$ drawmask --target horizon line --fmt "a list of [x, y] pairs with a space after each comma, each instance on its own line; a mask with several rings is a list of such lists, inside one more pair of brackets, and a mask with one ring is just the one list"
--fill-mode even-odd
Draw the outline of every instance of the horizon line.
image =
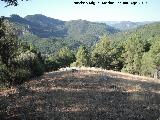
[[[30, 14], [31, 17], [32, 16], [37, 15], [41, 15], [49, 18], [59, 20], [68, 22], [66, 21], [73, 21], [80, 20], [92, 22], [97, 22], [101, 23], [110, 22], [160, 22], [160, 20], [135, 20], [137, 21], [133, 20], [92, 20], [94, 21], [80, 18], [75, 19], [65, 20], [60, 18], [56, 18], [42, 14], [37, 14], [39, 13], [35, 14]], [[3, 16], [6, 17], [11, 17], [11, 15], [17, 15], [23, 18], [27, 17], [25, 16], [29, 16], [29, 15], [21, 16], [17, 14], [12, 14], [8, 16]]]

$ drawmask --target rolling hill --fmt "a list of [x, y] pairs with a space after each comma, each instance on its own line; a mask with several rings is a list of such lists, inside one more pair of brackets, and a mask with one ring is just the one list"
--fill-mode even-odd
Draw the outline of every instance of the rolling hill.
[[[96, 36], [100, 36], [104, 34], [112, 34], [120, 31], [112, 27], [102, 23], [97, 23], [91, 22], [84, 20], [65, 21], [64, 21], [52, 18], [40, 14], [36, 14], [34, 15], [27, 15], [27, 16], [23, 18], [17, 15], [10, 15], [12, 16], [8, 18], [10, 21], [15, 23], [19, 25], [25, 26], [27, 30], [41, 38], [60, 37], [70, 37], [76, 39], [81, 38], [81, 36], [88, 35], [92, 36], [93, 34], [96, 38]], [[76, 35], [77, 37], [74, 36]]]
[[11, 15], [11, 16], [7, 18], [16, 25], [20, 30], [20, 34], [22, 41], [28, 42], [33, 44], [38, 47], [39, 50], [44, 54], [49, 54], [53, 53], [57, 51], [61, 48], [65, 46], [69, 47], [73, 50], [75, 50], [81, 45], [85, 45], [89, 47], [93, 46], [99, 40], [100, 36], [107, 35], [105, 34], [110, 35], [118, 32], [120, 31], [104, 23], [100, 23], [92, 22], [84, 20], [78, 20], [64, 21], [48, 17], [40, 14], [35, 14], [37, 15], [27, 15], [27, 16], [23, 18], [17, 15]]
[[[40, 14], [35, 14], [37, 15], [29, 15], [23, 18], [17, 15], [11, 15], [8, 19], [19, 27], [21, 31], [21, 40], [36, 45], [39, 51], [40, 51], [44, 54], [52, 54], [59, 50], [61, 48], [65, 46], [69, 47], [73, 50], [77, 50], [77, 49], [80, 45], [84, 45], [90, 48], [94, 45], [99, 41], [100, 37], [104, 35], [108, 35], [111, 41], [124, 41], [128, 39], [130, 37], [135, 35], [139, 35], [142, 40], [152, 40], [153, 37], [158, 36], [159, 36], [160, 32], [160, 22], [156, 22], [152, 23], [148, 22], [141, 23], [129, 22], [130, 21], [122, 22], [110, 22], [111, 27], [105, 23], [92, 22], [84, 20], [78, 20], [64, 21], [48, 17]], [[118, 30], [120, 27], [124, 29], [130, 29], [128, 30], [122, 31]], [[118, 29], [117, 29], [113, 27], [117, 27]], [[146, 25], [141, 25], [144, 24]]]
[[135, 36], [140, 36], [141, 41], [142, 40], [146, 40], [151, 41], [154, 39], [152, 38], [160, 37], [160, 22], [155, 22], [153, 23], [148, 24], [141, 26], [140, 26], [137, 28], [136, 28], [129, 30], [121, 32], [118, 33], [113, 35], [111, 38], [112, 40], [119, 41], [124, 41], [128, 39], [128, 38], [137, 35]]
[[149, 21], [139, 22], [123, 21], [106, 21], [102, 23], [106, 23], [106, 24], [111, 26], [122, 31], [124, 31], [134, 29], [147, 24], [153, 23], [153, 21]]
[[47, 17], [42, 15], [37, 14], [33, 16], [29, 15], [24, 18], [23, 18], [18, 15], [10, 15], [12, 16], [8, 18], [11, 22], [16, 23], [16, 25], [20, 26], [24, 26], [26, 30], [27, 30], [31, 33], [41, 38], [48, 38], [53, 36], [54, 37], [64, 37], [67, 33], [67, 32], [64, 25], [65, 24], [64, 21], [62, 21], [55, 19]]

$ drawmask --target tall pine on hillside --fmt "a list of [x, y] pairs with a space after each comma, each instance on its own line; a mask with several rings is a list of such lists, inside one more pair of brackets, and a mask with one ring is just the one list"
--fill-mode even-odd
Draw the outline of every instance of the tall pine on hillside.
[[141, 65], [141, 61], [143, 54], [145, 50], [144, 51], [144, 46], [143, 42], [139, 36], [134, 36], [130, 38], [129, 39], [126, 44], [125, 47], [125, 54], [124, 52], [125, 64], [123, 70], [133, 74], [140, 74]]
[[91, 59], [92, 57], [92, 66], [96, 67], [109, 68], [110, 68], [110, 64], [112, 60], [110, 59], [112, 59], [111, 56], [111, 50], [110, 43], [109, 39], [105, 36], [101, 38], [100, 42], [96, 44], [95, 48], [94, 48], [91, 57], [92, 55]]
[[73, 66], [80, 66], [78, 67], [85, 66], [89, 66], [90, 64], [89, 57], [89, 53], [86, 47], [84, 46], [80, 46], [76, 55], [76, 62], [74, 63], [75, 65]]

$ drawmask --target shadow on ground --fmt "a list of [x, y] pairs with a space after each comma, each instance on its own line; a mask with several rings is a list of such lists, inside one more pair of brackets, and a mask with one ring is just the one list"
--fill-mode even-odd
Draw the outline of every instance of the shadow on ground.
[[78, 71], [76, 72], [59, 72], [47, 73], [43, 76], [39, 78], [33, 80], [18, 87], [17, 88], [17, 92], [13, 94], [9, 94], [0, 96], [0, 119], [12, 120], [16, 119], [17, 120], [55, 120], [118, 120], [160, 120], [160, 84], [153, 82], [154, 83], [134, 80], [129, 80], [117, 78], [102, 72], [86, 71]]

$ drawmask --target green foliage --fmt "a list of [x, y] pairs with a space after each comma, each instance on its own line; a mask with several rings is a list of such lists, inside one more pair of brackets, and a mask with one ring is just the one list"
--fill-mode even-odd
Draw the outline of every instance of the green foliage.
[[61, 50], [56, 53], [58, 54], [51, 55], [47, 58], [46, 59], [45, 61], [46, 71], [57, 70], [60, 68], [65, 67], [71, 66], [70, 65], [71, 63], [75, 61], [75, 56], [71, 50], [69, 48], [65, 47], [61, 49], [59, 49]]
[[142, 64], [143, 62], [141, 70], [143, 75], [153, 76], [154, 73], [152, 73], [156, 70], [160, 70], [159, 68], [160, 64], [160, 43], [159, 39], [160, 41], [160, 37], [158, 40], [153, 43], [150, 49], [151, 50], [144, 54], [144, 55], [142, 59]]
[[1, 63], [0, 64], [0, 84], [7, 84], [9, 79], [9, 71], [6, 65]]
[[105, 23], [101, 23], [91, 22], [84, 20], [75, 20], [71, 21], [66, 22], [66, 24], [65, 24], [68, 29], [68, 36], [71, 38], [77, 40], [84, 39], [86, 40], [84, 41], [89, 40], [84, 38], [88, 36], [92, 37], [94, 36], [95, 38], [101, 36], [105, 35], [106, 34], [110, 34], [118, 32], [119, 31], [111, 27], [106, 25]]
[[80, 67], [78, 62], [74, 62], [69, 65], [72, 67]]
[[153, 62], [157, 68], [158, 67], [160, 66], [160, 37], [158, 38], [157, 38], [151, 47], [150, 51], [152, 55]]
[[38, 54], [33, 52], [33, 49], [32, 49], [30, 50], [29, 50], [20, 54], [20, 55], [16, 57], [14, 65], [15, 64], [19, 64], [17, 65], [21, 67], [19, 68], [22, 68], [29, 69], [31, 73], [32, 76], [38, 76], [43, 74], [44, 70], [44, 66], [43, 61], [40, 54], [40, 56], [38, 56]]
[[17, 34], [16, 36], [16, 31], [11, 24], [7, 21], [2, 21], [0, 26], [1, 30], [0, 47], [0, 82], [1, 84], [14, 85], [23, 83], [26, 80], [31, 77], [36, 76], [42, 75], [44, 71], [44, 62], [42, 58], [40, 53], [38, 53], [36, 49], [33, 45], [21, 44], [18, 41]]
[[122, 42], [112, 42], [111, 45], [112, 50], [111, 51], [111, 57], [112, 61], [111, 59], [110, 67], [112, 70], [121, 71], [121, 70], [124, 66], [124, 60], [123, 56], [124, 50], [124, 43]]
[[32, 68], [31, 72], [32, 70], [32, 76], [38, 76], [43, 75], [44, 71], [45, 71], [45, 67], [44, 63], [38, 60], [36, 61], [34, 61]]
[[0, 54], [2, 63], [3, 63], [7, 66], [9, 66], [11, 62], [16, 55], [17, 50], [18, 46], [17, 39], [16, 41], [17, 37], [16, 34], [13, 28], [12, 23], [11, 25], [8, 21], [4, 21], [2, 25], [1, 26], [1, 31], [5, 33], [2, 37], [1, 35], [0, 42]]
[[21, 84], [27, 80], [31, 77], [31, 72], [29, 70], [21, 68], [18, 68], [13, 71], [15, 72], [12, 72], [11, 77], [12, 78], [10, 84], [13, 85]]
[[5, 30], [4, 21], [4, 17], [1, 17], [0, 20], [0, 39], [5, 36]]
[[147, 53], [146, 53], [143, 55], [141, 65], [142, 63], [141, 68], [141, 74], [147, 76], [152, 76], [153, 78], [153, 73], [155, 69], [155, 65], [153, 64], [153, 60], [152, 56], [150, 52], [149, 52]]
[[152, 46], [151, 46], [149, 51], [143, 55], [142, 62], [143, 63], [142, 66], [141, 70], [143, 75], [146, 75], [153, 76], [153, 72], [157, 69], [158, 70], [160, 70], [159, 68], [160, 64], [160, 38], [156, 38], [154, 42], [152, 44]]
[[123, 70], [133, 74], [140, 74], [141, 65], [141, 61], [143, 54], [144, 50], [145, 52], [144, 47], [144, 45], [139, 36], [134, 36], [130, 38], [129, 39], [126, 43], [125, 48], [124, 59], [125, 57], [125, 65]]
[[159, 21], [154, 23], [142, 26], [136, 29], [119, 33], [111, 37], [115, 42], [124, 42], [125, 44], [124, 43], [125, 52], [123, 52], [124, 62], [125, 63], [123, 68], [122, 70], [130, 73], [142, 75], [151, 76], [153, 77], [153, 72], [154, 74], [155, 69], [159, 70], [159, 60], [160, 56], [159, 55], [159, 51], [160, 47], [158, 42], [160, 39], [160, 25]]
[[160, 36], [160, 22], [155, 22], [150, 24], [149, 24], [141, 26], [141, 27], [134, 29], [122, 32], [116, 33], [118, 34], [113, 34], [111, 37], [112, 40], [117, 41], [125, 41], [129, 39], [127, 38], [129, 38], [136, 35], [141, 36], [141, 37], [140, 39], [145, 42], [146, 41], [150, 42], [151, 43], [155, 40], [153, 39]]
[[92, 66], [106, 68], [106, 69], [110, 68], [111, 58], [111, 52], [110, 54], [111, 50], [110, 43], [109, 39], [105, 36], [101, 38], [100, 42], [98, 42], [93, 50], [92, 55]]
[[25, 43], [33, 45], [37, 48], [37, 51], [41, 52], [43, 54], [52, 54], [57, 52], [67, 44], [69, 46], [70, 44], [63, 40], [59, 38], [40, 38], [32, 34], [27, 34], [25, 35], [19, 39], [21, 42], [25, 44]]
[[105, 36], [101, 38], [101, 40], [97, 43], [92, 52], [92, 58], [91, 56], [92, 62], [92, 66], [97, 67], [101, 67], [107, 69], [117, 70], [121, 70], [123, 66], [123, 60], [121, 55], [122, 55], [124, 49], [122, 43], [115, 43], [110, 41], [107, 36]]
[[50, 72], [48, 71], [58, 70], [60, 67], [60, 63], [52, 56], [53, 57], [46, 58], [45, 61], [45, 71]]
[[75, 65], [80, 67], [83, 66], [89, 66], [90, 64], [90, 60], [89, 62], [90, 55], [86, 47], [84, 46], [80, 46], [76, 55], [76, 63], [75, 63], [71, 65], [73, 66], [75, 64]]
[[17, 15], [11, 15], [8, 19], [14, 23], [15, 23], [15, 25], [19, 30], [19, 36], [21, 36], [21, 40], [35, 45], [42, 54], [52, 54], [58, 52], [62, 47], [66, 46], [75, 51], [80, 47], [78, 46], [84, 45], [89, 48], [94, 45], [99, 40], [100, 36], [107, 34], [113, 34], [119, 32], [118, 30], [103, 23], [99, 23], [91, 22], [83, 20], [79, 20], [67, 21], [67, 22], [47, 17], [43, 15], [37, 14], [35, 15], [29, 15], [24, 18], [21, 17]]
[[66, 67], [70, 65], [71, 63], [75, 61], [75, 56], [71, 50], [69, 48], [65, 47], [61, 49], [60, 50], [58, 53], [58, 60], [61, 64], [60, 67]]
[[[17, 37], [16, 33], [12, 26], [7, 21], [6, 23], [0, 22], [0, 62], [1, 60], [0, 69], [2, 81], [9, 80], [16, 83], [20, 83], [24, 82], [23, 80], [30, 78], [28, 77], [38, 76], [43, 74], [45, 68], [46, 71], [57, 70], [62, 67], [73, 66], [87, 66], [102, 67], [102, 68], [128, 72], [134, 74], [152, 76], [155, 69], [159, 70], [160, 66], [160, 23], [155, 23], [141, 27], [137, 29], [120, 33], [113, 36], [108, 35], [116, 32], [104, 24], [90, 22], [81, 20], [65, 22], [46, 17], [42, 15], [28, 16], [26, 18], [22, 18], [18, 16], [14, 15], [9, 19], [14, 22], [17, 21], [16, 25], [20, 27], [14, 27], [19, 30], [19, 40]], [[74, 53], [70, 50], [76, 51], [78, 48], [78, 51], [75, 58]], [[45, 56], [47, 56], [44, 61], [40, 53], [40, 52]], [[109, 36], [99, 37], [103, 35]], [[19, 41], [17, 43], [17, 38]], [[33, 34], [29, 33], [32, 32]]]

